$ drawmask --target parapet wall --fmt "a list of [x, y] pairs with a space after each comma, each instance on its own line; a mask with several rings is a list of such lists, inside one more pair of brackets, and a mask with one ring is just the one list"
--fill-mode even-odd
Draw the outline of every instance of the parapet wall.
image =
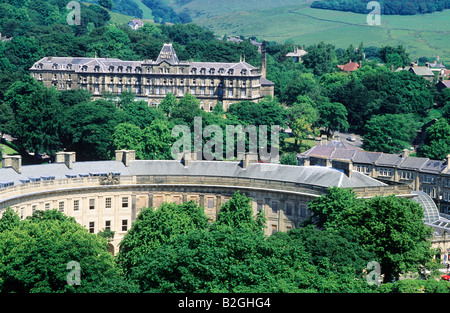
[[[211, 221], [215, 220], [221, 207], [238, 190], [252, 199], [253, 213], [263, 210], [267, 218], [266, 234], [270, 234], [277, 231], [286, 231], [296, 227], [311, 215], [307, 208], [309, 202], [327, 192], [326, 187], [265, 179], [225, 177], [185, 176], [134, 176], [84, 177], [70, 178], [27, 183], [0, 189], [0, 212], [9, 206], [17, 211], [22, 218], [29, 216], [36, 210], [57, 209], [74, 218], [91, 232], [96, 233], [108, 227], [116, 233], [112, 245], [116, 253], [119, 243], [142, 209], [146, 207], [159, 207], [163, 201], [179, 203], [193, 201], [205, 208], [205, 212]], [[354, 188], [359, 197], [394, 194], [406, 196], [412, 196], [407, 186], [387, 186], [385, 187], [374, 187]]]

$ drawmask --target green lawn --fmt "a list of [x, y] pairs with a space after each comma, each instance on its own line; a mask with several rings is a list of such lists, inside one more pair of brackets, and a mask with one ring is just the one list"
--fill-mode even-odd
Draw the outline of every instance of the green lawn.
[[[15, 150], [6, 145], [2, 144], [0, 144], [0, 150], [2, 150], [2, 152], [5, 156], [5, 154], [12, 155], [18, 154], [19, 153]], [[0, 160], [0, 168], [2, 167], [2, 163]]]
[[0, 144], [0, 149], [2, 149], [4, 155], [5, 154], [11, 155], [18, 154], [18, 152], [10, 147], [6, 145], [2, 144]]
[[289, 153], [300, 153], [306, 151], [315, 146], [315, 140], [303, 140], [302, 142], [302, 146], [300, 147], [296, 147], [295, 144], [295, 139], [292, 137], [290, 137], [285, 139], [284, 144], [283, 151]]

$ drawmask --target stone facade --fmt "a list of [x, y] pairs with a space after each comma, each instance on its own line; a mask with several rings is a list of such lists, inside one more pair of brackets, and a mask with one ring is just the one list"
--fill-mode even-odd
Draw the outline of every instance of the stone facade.
[[390, 154], [378, 152], [370, 152], [348, 147], [336, 147], [334, 142], [323, 145], [318, 145], [307, 151], [298, 155], [299, 165], [316, 165], [339, 168], [334, 165], [339, 159], [343, 160], [349, 164], [356, 171], [391, 185], [407, 185], [413, 190], [422, 191], [429, 195], [436, 203], [441, 213], [450, 215], [450, 154], [445, 160], [432, 160], [427, 158], [411, 157], [406, 149], [401, 154]]
[[241, 163], [237, 162], [202, 161], [190, 160], [155, 161], [135, 160], [134, 151], [116, 150], [116, 161], [77, 162], [74, 152], [59, 152], [54, 163], [41, 165], [21, 166], [20, 156], [13, 164], [10, 156], [5, 155], [3, 159], [4, 166], [0, 171], [0, 176], [4, 181], [0, 181], [0, 214], [6, 207], [11, 207], [24, 219], [37, 210], [57, 209], [74, 219], [94, 234], [108, 228], [116, 233], [110, 248], [117, 253], [118, 245], [142, 209], [149, 207], [157, 208], [164, 202], [184, 203], [191, 200], [204, 207], [207, 215], [211, 221], [215, 220], [222, 205], [238, 190], [250, 197], [254, 214], [263, 209], [267, 220], [266, 234], [270, 235], [277, 231], [287, 231], [298, 226], [309, 217], [308, 202], [327, 193], [327, 187], [337, 184], [344, 187], [351, 187], [361, 197], [394, 194], [411, 197], [411, 190], [404, 186], [388, 186], [370, 179], [358, 173], [352, 172], [347, 175], [332, 169], [304, 168], [296, 166], [257, 163], [247, 155]]
[[233, 103], [246, 100], [257, 102], [266, 96], [274, 96], [274, 84], [266, 79], [266, 53], [264, 48], [261, 54], [261, 68], [257, 68], [242, 60], [238, 63], [223, 63], [180, 61], [177, 56], [171, 44], [164, 44], [157, 60], [125, 61], [119, 59], [107, 58], [50, 57], [45, 57], [35, 63], [30, 69], [31, 76], [42, 82], [48, 87], [55, 86], [58, 90], [79, 89], [84, 89], [92, 93], [94, 99], [102, 97], [105, 92], [116, 96], [127, 90], [134, 92], [137, 100], [143, 100], [152, 106], [157, 106], [169, 92], [181, 99], [188, 92], [199, 99], [201, 108], [210, 112], [220, 100], [225, 110]]
[[270, 234], [276, 231], [285, 231], [294, 228], [310, 215], [306, 204], [319, 195], [326, 193], [325, 189], [316, 192], [290, 186], [292, 190], [284, 190], [284, 186], [250, 180], [194, 177], [142, 176], [122, 176], [118, 185], [102, 185], [100, 177], [69, 178], [64, 180], [43, 181], [0, 189], [0, 210], [4, 209], [9, 206], [19, 213], [22, 220], [37, 210], [57, 209], [67, 215], [75, 218], [77, 222], [86, 227], [90, 232], [95, 233], [101, 230], [108, 229], [116, 232], [112, 244], [117, 251], [118, 244], [131, 226], [142, 208], [151, 207], [157, 208], [164, 202], [183, 203], [191, 200], [205, 208], [205, 212], [211, 221], [215, 220], [221, 206], [238, 190], [252, 198], [252, 205], [255, 215], [258, 210], [263, 210], [267, 218], [266, 234]]

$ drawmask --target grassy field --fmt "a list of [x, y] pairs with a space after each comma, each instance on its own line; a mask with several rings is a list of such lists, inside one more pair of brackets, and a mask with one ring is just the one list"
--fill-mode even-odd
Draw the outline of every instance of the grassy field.
[[[0, 144], [0, 150], [2, 151], [3, 155], [9, 154], [7, 155], [14, 155], [19, 153], [15, 150], [4, 144]], [[0, 169], [2, 166], [2, 162], [0, 162]]]
[[407, 16], [381, 16], [381, 26], [369, 26], [366, 21], [368, 15], [326, 10], [312, 9], [305, 4], [300, 5], [258, 10], [225, 13], [219, 16], [209, 17], [201, 16], [194, 18], [194, 22], [214, 31], [219, 37], [225, 34], [233, 35], [255, 36], [259, 38], [282, 43], [288, 41], [307, 46], [322, 41], [333, 44], [339, 48], [346, 48], [349, 44], [358, 45], [362, 41], [365, 46], [404, 45], [413, 58], [424, 56], [432, 57], [438, 54], [443, 62], [450, 63], [450, 10], [423, 15]]
[[18, 154], [18, 152], [10, 147], [4, 144], [0, 144], [0, 148], [4, 154], [13, 155]]
[[[365, 46], [404, 45], [414, 60], [422, 56], [432, 57], [439, 55], [443, 62], [450, 64], [450, 10], [431, 14], [408, 16], [381, 16], [381, 26], [368, 26], [367, 21], [367, 15], [336, 11], [313, 9], [308, 7], [313, 0], [231, 0], [227, 1], [209, 0], [193, 0], [181, 7], [176, 7], [177, 12], [188, 8], [195, 23], [212, 30], [219, 36], [230, 35], [256, 36], [260, 40], [264, 39], [281, 43], [289, 41], [299, 45], [307, 46], [322, 41], [333, 44], [339, 48], [346, 48], [351, 44], [356, 46], [363, 42]], [[111, 12], [111, 23], [128, 23], [131, 18], [125, 15]], [[150, 9], [144, 6], [140, 0], [134, 0], [144, 12], [143, 19], [152, 22], [152, 14]], [[175, 0], [169, 0], [173, 5]]]
[[[242, 12], [256, 12], [262, 10], [267, 10], [276, 9], [282, 7], [297, 6], [300, 4], [310, 4], [315, 0], [281, 0], [283, 1], [275, 0], [248, 0], [244, 1], [240, 0], [229, 0], [225, 1], [219, 0], [191, 0], [190, 2], [178, 8], [178, 10], [188, 9], [191, 13], [192, 17], [197, 20], [201, 18], [211, 18], [230, 14], [231, 15]], [[174, 0], [170, 0], [171, 5], [177, 9], [177, 3]]]

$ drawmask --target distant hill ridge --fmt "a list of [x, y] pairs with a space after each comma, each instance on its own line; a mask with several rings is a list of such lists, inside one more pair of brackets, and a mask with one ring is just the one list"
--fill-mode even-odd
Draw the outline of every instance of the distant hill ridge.
[[[412, 15], [430, 13], [438, 11], [442, 11], [446, 9], [450, 9], [450, 0], [417, 0], [413, 1], [407, 0], [379, 0], [382, 15]], [[365, 14], [370, 12], [367, 8], [368, 0], [322, 0], [320, 1], [314, 1], [311, 6], [311, 8], [334, 10], [348, 12], [361, 13]]]

